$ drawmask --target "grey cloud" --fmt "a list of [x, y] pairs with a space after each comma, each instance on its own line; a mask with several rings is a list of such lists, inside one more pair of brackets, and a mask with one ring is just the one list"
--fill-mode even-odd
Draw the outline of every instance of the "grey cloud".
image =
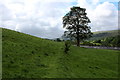
[[62, 34], [63, 36], [63, 30], [56, 26], [57, 27], [50, 28], [46, 30], [46, 29], [34, 26], [35, 25], [30, 25], [29, 27], [26, 25], [24, 25], [22, 29], [21, 27], [18, 31], [19, 31], [29, 34], [39, 37], [43, 38], [47, 38], [51, 39], [61, 37]]
[[3, 4], [0, 4], [0, 13], [2, 21], [11, 20], [13, 19], [13, 15], [9, 9]]

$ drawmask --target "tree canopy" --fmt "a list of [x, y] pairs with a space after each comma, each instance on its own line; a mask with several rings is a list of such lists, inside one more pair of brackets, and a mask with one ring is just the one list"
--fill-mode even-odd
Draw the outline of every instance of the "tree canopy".
[[64, 36], [68, 37], [72, 39], [76, 39], [77, 41], [77, 46], [80, 46], [80, 40], [81, 40], [91, 37], [92, 34], [90, 29], [91, 29], [89, 25], [88, 27], [88, 23], [90, 23], [91, 22], [89, 18], [86, 16], [88, 14], [84, 12], [87, 10], [84, 8], [76, 7], [72, 7], [70, 11], [63, 17], [63, 28], [66, 28], [68, 30], [64, 32]]

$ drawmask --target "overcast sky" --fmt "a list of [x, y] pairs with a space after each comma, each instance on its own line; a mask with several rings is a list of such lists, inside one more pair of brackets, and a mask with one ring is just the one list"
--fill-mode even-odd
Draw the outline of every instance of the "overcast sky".
[[86, 8], [87, 16], [90, 18], [91, 22], [89, 25], [91, 26], [91, 30], [95, 32], [95, 31], [112, 30], [118, 29], [118, 1], [116, 0], [0, 0], [0, 27], [2, 27], [18, 31], [36, 36], [44, 38], [55, 38], [59, 37], [63, 34], [64, 30], [62, 26], [62, 17], [69, 11], [71, 7], [75, 6], [79, 6], [82, 8]]

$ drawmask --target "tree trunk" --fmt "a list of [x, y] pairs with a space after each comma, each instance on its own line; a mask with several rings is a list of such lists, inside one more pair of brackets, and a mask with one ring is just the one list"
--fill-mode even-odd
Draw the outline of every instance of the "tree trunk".
[[80, 40], [78, 36], [77, 37], [77, 46], [80, 47]]
[[80, 43], [79, 32], [79, 26], [77, 24], [77, 33], [76, 31], [77, 35], [77, 46], [80, 47]]

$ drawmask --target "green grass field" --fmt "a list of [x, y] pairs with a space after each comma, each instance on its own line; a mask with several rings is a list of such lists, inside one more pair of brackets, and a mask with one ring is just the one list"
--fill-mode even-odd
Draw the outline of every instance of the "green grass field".
[[2, 77], [5, 78], [117, 78], [118, 76], [118, 55], [120, 51], [111, 50], [93, 49], [82, 48], [74, 46], [71, 46], [71, 48], [67, 55], [64, 52], [64, 43], [60, 42], [56, 42], [39, 38], [29, 35], [17, 32], [11, 30], [3, 29], [2, 32], [2, 59], [3, 65], [2, 63], [3, 69]]

